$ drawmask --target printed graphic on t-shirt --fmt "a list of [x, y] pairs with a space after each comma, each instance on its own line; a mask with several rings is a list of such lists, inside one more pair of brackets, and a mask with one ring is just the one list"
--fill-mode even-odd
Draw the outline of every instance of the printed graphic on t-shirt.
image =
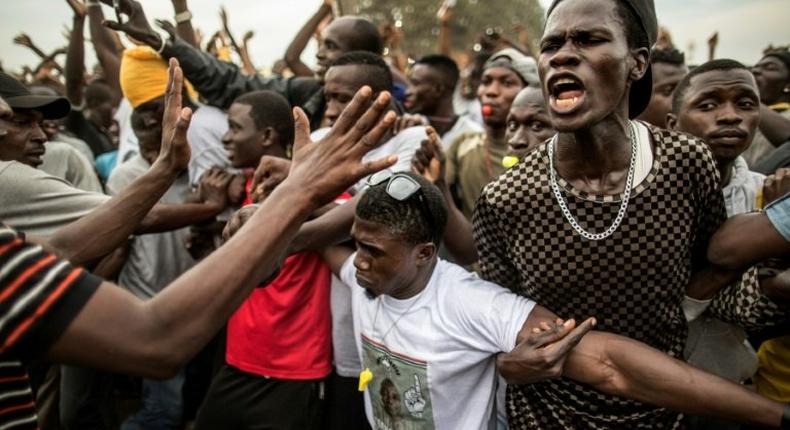
[[362, 335], [363, 357], [363, 367], [370, 369], [374, 377], [367, 387], [370, 396], [374, 418], [374, 430], [414, 430], [433, 429], [434, 425], [429, 387], [427, 381], [427, 362], [392, 351], [383, 345]]

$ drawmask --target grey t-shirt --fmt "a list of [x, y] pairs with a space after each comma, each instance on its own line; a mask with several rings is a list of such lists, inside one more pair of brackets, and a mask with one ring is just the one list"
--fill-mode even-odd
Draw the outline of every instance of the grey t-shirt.
[[84, 216], [107, 201], [109, 197], [104, 194], [84, 191], [74, 187], [66, 181], [42, 171], [15, 161], [0, 161], [0, 221], [27, 234], [42, 236], [50, 235], [60, 228]]
[[[141, 299], [149, 299], [196, 263], [186, 250], [185, 241], [189, 233], [189, 228], [183, 228], [178, 230], [162, 233], [134, 236], [127, 260], [119, 276], [119, 284], [127, 289]], [[111, 175], [107, 184], [108, 192], [112, 195], [117, 194], [150, 169], [150, 164], [138, 154], [116, 168]], [[184, 203], [190, 191], [188, 174], [182, 174], [161, 198], [159, 203]]]
[[101, 193], [103, 191], [101, 183], [95, 171], [91, 162], [74, 147], [67, 143], [58, 141], [50, 141], [46, 143], [46, 151], [43, 157], [43, 162], [38, 168], [52, 175], [65, 180], [76, 187], [85, 191]]

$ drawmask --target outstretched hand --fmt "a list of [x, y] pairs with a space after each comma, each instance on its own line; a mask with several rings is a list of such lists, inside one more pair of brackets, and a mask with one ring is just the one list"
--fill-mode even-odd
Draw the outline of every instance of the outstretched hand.
[[545, 322], [540, 323], [540, 328], [535, 328], [509, 353], [500, 354], [497, 358], [500, 372], [509, 384], [528, 384], [562, 376], [564, 365], [569, 353], [594, 326], [596, 322], [594, 318], [589, 318], [577, 327], [573, 319], [565, 321], [559, 320], [553, 323]]
[[441, 139], [433, 127], [429, 126], [425, 128], [429, 139], [423, 141], [412, 159], [412, 171], [421, 175], [434, 184], [444, 181], [446, 160], [441, 143]]
[[177, 32], [175, 25], [171, 22], [167, 20], [161, 19], [156, 19], [155, 21], [156, 25], [166, 32], [171, 40], [175, 39]]
[[28, 48], [32, 48], [34, 45], [30, 36], [25, 33], [20, 33], [20, 34], [15, 37], [14, 37], [13, 41], [15, 44], [23, 46]]
[[[103, 0], [101, 1], [115, 7], [120, 21], [105, 20], [104, 25], [109, 28], [116, 31], [125, 33], [130, 37], [158, 50], [163, 42], [160, 37], [150, 25], [140, 3], [134, 0], [116, 0], [115, 4], [110, 0]], [[125, 22], [121, 22], [123, 14], [128, 18]]]
[[316, 208], [332, 200], [362, 178], [393, 165], [397, 160], [397, 156], [392, 155], [378, 160], [363, 162], [362, 158], [371, 150], [380, 145], [382, 138], [395, 121], [395, 113], [389, 110], [391, 95], [387, 92], [382, 92], [371, 105], [372, 91], [370, 87], [364, 86], [357, 93], [341, 114], [327, 135], [318, 142], [311, 142], [308, 118], [300, 108], [294, 108], [295, 126], [295, 138], [293, 158], [290, 174], [283, 184], [287, 183], [306, 195]]
[[171, 58], [169, 62], [167, 91], [165, 95], [165, 104], [162, 128], [162, 140], [161, 147], [157, 162], [163, 163], [174, 172], [179, 173], [187, 168], [191, 153], [186, 134], [192, 115], [191, 109], [187, 107], [182, 107], [183, 73], [176, 59]]

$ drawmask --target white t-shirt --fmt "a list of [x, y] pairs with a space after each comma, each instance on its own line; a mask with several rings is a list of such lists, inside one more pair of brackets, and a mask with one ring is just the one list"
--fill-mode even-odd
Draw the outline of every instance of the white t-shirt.
[[366, 412], [373, 429], [494, 429], [496, 424], [494, 415], [496, 382], [495, 353], [513, 350], [517, 336], [535, 303], [504, 288], [486, 281], [456, 265], [439, 260], [425, 290], [408, 300], [398, 300], [388, 296], [369, 298], [364, 289], [357, 284], [353, 255], [344, 263], [340, 276], [344, 283], [351, 286], [355, 337], [363, 367], [372, 370], [373, 378], [365, 392]]
[[443, 149], [447, 151], [452, 143], [460, 136], [466, 133], [477, 133], [484, 132], [484, 128], [476, 122], [468, 115], [461, 115], [451, 129], [446, 132], [441, 136]]
[[[355, 377], [359, 374], [360, 365], [359, 358], [353, 340], [351, 313], [351, 299], [348, 291], [343, 282], [333, 276], [331, 294], [332, 331], [333, 335], [333, 356], [336, 372], [342, 377]], [[393, 172], [410, 171], [413, 156], [423, 140], [427, 138], [424, 127], [411, 127], [403, 131], [379, 147], [371, 151], [363, 157], [363, 161], [374, 160], [392, 154], [398, 155], [398, 162], [390, 168]], [[315, 142], [326, 136], [331, 128], [327, 127], [316, 130], [311, 133], [311, 140]], [[352, 189], [356, 192], [360, 190], [366, 185], [366, 178], [357, 183]]]
[[[119, 275], [119, 284], [143, 300], [148, 300], [193, 266], [195, 262], [187, 250], [185, 244], [191, 229], [185, 228], [152, 234], [135, 235], [131, 239], [131, 245], [127, 259]], [[108, 194], [117, 195], [148, 171], [151, 165], [138, 154], [114, 169], [107, 183]], [[180, 204], [185, 202], [190, 192], [188, 177], [185, 173], [180, 175], [162, 197], [158, 203]]]
[[130, 159], [135, 155], [139, 153], [139, 143], [131, 125], [131, 116], [133, 109], [127, 98], [123, 98], [120, 103], [113, 118], [118, 122], [119, 128], [119, 137], [118, 160], [119, 165]]
[[85, 157], [78, 149], [68, 143], [57, 141], [48, 141], [46, 144], [46, 151], [42, 159], [42, 164], [37, 168], [52, 175], [65, 180], [79, 189], [90, 192], [102, 193], [103, 189], [100, 181], [94, 169], [92, 162]]
[[[424, 126], [418, 126], [405, 129], [383, 144], [367, 153], [361, 161], [365, 162], [377, 160], [393, 154], [398, 156], [398, 160], [396, 164], [388, 169], [394, 172], [406, 172], [411, 171], [411, 162], [415, 153], [423, 141], [428, 139]], [[313, 131], [310, 138], [314, 141], [319, 140], [328, 134], [330, 128], [326, 127]], [[364, 178], [352, 187], [353, 194], [363, 189], [367, 182], [367, 178]]]
[[228, 129], [227, 116], [225, 112], [215, 107], [203, 105], [196, 110], [191, 120], [187, 134], [187, 138], [191, 148], [191, 158], [188, 166], [190, 183], [194, 186], [198, 185], [204, 172], [213, 167], [231, 171], [231, 164], [228, 158], [228, 154], [222, 144], [222, 138]]
[[728, 217], [757, 210], [757, 196], [762, 190], [766, 176], [750, 170], [745, 160], [740, 156], [735, 159], [732, 168], [732, 175], [729, 182], [722, 188]]

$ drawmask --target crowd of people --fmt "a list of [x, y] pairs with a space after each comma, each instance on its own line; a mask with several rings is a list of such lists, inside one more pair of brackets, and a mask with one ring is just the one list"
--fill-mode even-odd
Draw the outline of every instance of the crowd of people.
[[[253, 31], [237, 42], [222, 8], [222, 27], [204, 43], [185, 0], [172, 0], [175, 21], [157, 20], [158, 32], [137, 0], [67, 0], [73, 13], [67, 47], [46, 54], [24, 33], [14, 40], [42, 58], [38, 66], [0, 74], [0, 429], [637, 429], [717, 429], [790, 428], [790, 48], [769, 46], [755, 65], [715, 56], [703, 64], [688, 64], [659, 23], [653, 0], [554, 0], [547, 10], [542, 35], [534, 50], [521, 35], [487, 30], [467, 53], [450, 50], [448, 30], [454, 2], [444, 2], [438, 13], [439, 32], [435, 52], [402, 53], [397, 28], [339, 12], [333, 0], [324, 0], [271, 69], [261, 73], [249, 51]], [[319, 44], [314, 69], [300, 58], [313, 38]], [[99, 64], [85, 69], [85, 46], [92, 46]]]

